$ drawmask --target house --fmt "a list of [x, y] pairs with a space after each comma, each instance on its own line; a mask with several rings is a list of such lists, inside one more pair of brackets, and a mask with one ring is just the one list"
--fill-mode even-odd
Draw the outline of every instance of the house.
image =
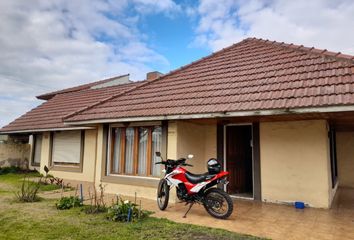
[[26, 133], [34, 135], [32, 164], [41, 167], [47, 165], [51, 167], [54, 175], [67, 179], [105, 184], [107, 192], [132, 195], [136, 192], [142, 197], [155, 198], [157, 184], [162, 173], [153, 152], [160, 151], [164, 157], [175, 159], [193, 153], [195, 157], [191, 162], [194, 166], [190, 171], [205, 172], [207, 159], [216, 156], [230, 173], [227, 191], [235, 197], [272, 202], [287, 203], [301, 200], [313, 207], [330, 208], [338, 188], [349, 189], [354, 187], [354, 60], [353, 56], [290, 44], [252, 38], [248, 38], [236, 44], [162, 76], [156, 73], [146, 81], [131, 83], [107, 80], [39, 96], [47, 101], [1, 129], [2, 134]]

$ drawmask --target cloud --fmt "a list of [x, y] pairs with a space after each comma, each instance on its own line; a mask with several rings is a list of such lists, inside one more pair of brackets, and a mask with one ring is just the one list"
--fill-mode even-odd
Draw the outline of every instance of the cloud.
[[138, 0], [134, 1], [94, 0], [90, 1], [80, 0], [58, 0], [54, 1], [38, 0], [27, 1], [17, 0], [1, 0], [0, 5], [0, 116], [0, 126], [4, 125], [40, 103], [34, 96], [47, 92], [121, 74], [130, 73], [133, 79], [143, 79], [148, 71], [154, 70], [148, 66], [153, 60], [154, 66], [159, 66], [162, 71], [169, 68], [168, 60], [146, 44], [146, 36], [139, 31], [138, 26], [139, 20], [142, 13], [148, 14], [147, 9], [154, 9], [154, 13], [161, 12], [172, 12], [177, 9], [172, 0], [156, 1]]
[[239, 41], [247, 37], [255, 37], [309, 46], [347, 53], [354, 54], [354, 32], [350, 30], [354, 27], [354, 1], [348, 0], [339, 0], [335, 1], [327, 0], [314, 0], [310, 1], [306, 0], [289, 1], [279, 0], [266, 0], [262, 1], [258, 0], [222, 0], [218, 1], [208, 0], [201, 0], [195, 10], [198, 15], [198, 23], [195, 29], [195, 39], [193, 45], [198, 46], [202, 45], [215, 51]]
[[132, 0], [134, 7], [138, 12], [143, 13], [163, 13], [167, 15], [173, 14], [182, 10], [181, 6], [176, 4], [174, 1], [170, 0], [160, 1], [162, 0]]

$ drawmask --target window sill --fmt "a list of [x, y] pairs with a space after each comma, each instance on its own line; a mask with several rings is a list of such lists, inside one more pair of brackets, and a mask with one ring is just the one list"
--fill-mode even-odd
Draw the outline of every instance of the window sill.
[[160, 180], [160, 178], [154, 177], [139, 176], [129, 175], [111, 175], [107, 176], [103, 176], [101, 180], [103, 182], [114, 183], [118, 184], [133, 185], [156, 188], [157, 187]]
[[50, 170], [57, 171], [74, 172], [82, 173], [82, 167], [80, 166], [62, 166], [54, 165], [56, 166], [51, 166]]

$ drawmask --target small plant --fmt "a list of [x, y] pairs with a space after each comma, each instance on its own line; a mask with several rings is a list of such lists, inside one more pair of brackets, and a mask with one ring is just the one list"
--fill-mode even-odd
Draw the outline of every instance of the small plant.
[[54, 184], [60, 186], [64, 185], [63, 184], [63, 179], [55, 177], [50, 177], [49, 180], [50, 184]]
[[44, 185], [55, 185], [59, 187], [55, 188], [52, 189], [54, 189], [63, 188], [61, 189], [67, 188], [71, 188], [69, 183], [65, 185], [63, 179], [56, 177], [52, 176], [54, 175], [49, 174], [50, 169], [46, 166], [44, 166], [45, 176], [42, 175], [44, 174], [41, 174], [42, 178], [41, 184]]
[[32, 202], [39, 201], [40, 199], [37, 195], [41, 185], [40, 182], [41, 182], [41, 178], [39, 181], [35, 182], [31, 180], [26, 176], [23, 179], [20, 191], [16, 192], [15, 195], [17, 199], [21, 202]]
[[85, 211], [86, 213], [90, 214], [106, 212], [107, 210], [106, 204], [104, 200], [104, 186], [101, 184], [99, 184], [99, 190], [98, 192], [95, 186], [93, 186], [93, 192], [91, 192], [89, 188], [88, 192], [90, 201], [90, 205], [86, 206]]
[[140, 206], [127, 200], [123, 201], [120, 197], [112, 206], [108, 208], [107, 219], [111, 221], [130, 222], [136, 222], [147, 217], [152, 213], [143, 209], [142, 211], [141, 206]]
[[83, 205], [80, 199], [76, 196], [72, 196], [68, 197], [62, 197], [61, 200], [60, 198], [56, 204], [56, 208], [60, 210], [63, 210], [72, 208], [77, 207], [81, 207]]

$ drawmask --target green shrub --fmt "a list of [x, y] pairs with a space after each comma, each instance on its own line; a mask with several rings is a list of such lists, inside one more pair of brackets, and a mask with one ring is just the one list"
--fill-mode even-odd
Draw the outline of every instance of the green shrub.
[[0, 168], [0, 175], [12, 173], [17, 173], [22, 171], [19, 167], [11, 166], [10, 167], [6, 167]]
[[114, 204], [108, 208], [107, 217], [108, 220], [113, 221], [127, 222], [128, 221], [135, 222], [144, 218], [148, 217], [151, 213], [151, 212], [145, 210], [141, 210], [141, 208], [136, 204], [129, 201], [128, 200], [124, 201], [120, 199]]
[[77, 207], [81, 207], [83, 205], [80, 199], [76, 196], [72, 196], [68, 197], [62, 197], [61, 200], [60, 198], [56, 204], [56, 208], [60, 210], [63, 210], [72, 208]]
[[41, 183], [41, 179], [37, 182], [31, 181], [26, 175], [23, 179], [21, 187], [21, 189], [15, 193], [15, 195], [20, 202], [33, 202], [38, 201], [41, 199], [37, 196], [40, 186], [41, 186], [40, 181]]

